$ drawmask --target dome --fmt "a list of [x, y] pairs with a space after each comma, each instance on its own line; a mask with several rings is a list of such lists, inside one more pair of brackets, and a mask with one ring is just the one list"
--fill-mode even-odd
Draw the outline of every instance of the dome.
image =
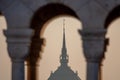
[[62, 65], [59, 67], [58, 68], [54, 73], [51, 73], [50, 78], [49, 76], [48, 80], [81, 80], [78, 75], [76, 71], [76, 73], [73, 71], [72, 70], [69, 66], [64, 66]]

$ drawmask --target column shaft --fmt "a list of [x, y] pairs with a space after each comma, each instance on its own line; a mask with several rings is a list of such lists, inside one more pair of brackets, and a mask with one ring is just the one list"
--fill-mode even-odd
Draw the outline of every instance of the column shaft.
[[12, 80], [24, 80], [24, 62], [12, 62]]
[[87, 64], [87, 80], [98, 80], [99, 67], [99, 63], [95, 63], [89, 62]]

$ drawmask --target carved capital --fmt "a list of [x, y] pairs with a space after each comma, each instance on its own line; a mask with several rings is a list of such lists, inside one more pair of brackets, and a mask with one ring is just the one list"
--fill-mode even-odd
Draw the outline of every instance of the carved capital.
[[31, 44], [31, 38], [33, 34], [33, 30], [29, 29], [6, 29], [8, 30], [4, 30], [4, 36], [5, 34], [7, 41], [6, 39], [7, 43], [8, 47], [7, 45], [9, 55], [13, 61], [23, 61], [25, 59], [29, 52], [30, 42]]
[[79, 31], [82, 36], [83, 44], [83, 48], [84, 54], [88, 62], [90, 61], [91, 62], [97, 62], [101, 61], [102, 57], [103, 59], [104, 53], [105, 39], [106, 30], [102, 29], [90, 29], [86, 30], [81, 30]]

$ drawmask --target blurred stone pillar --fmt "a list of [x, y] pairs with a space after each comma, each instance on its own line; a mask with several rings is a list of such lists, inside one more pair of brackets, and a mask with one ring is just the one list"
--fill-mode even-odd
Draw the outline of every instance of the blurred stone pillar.
[[85, 29], [79, 31], [82, 36], [83, 45], [83, 49], [84, 55], [87, 61], [87, 80], [99, 80], [99, 74], [100, 64], [103, 58], [104, 58], [105, 44], [105, 40], [106, 40], [105, 38], [106, 30], [102, 29], [88, 29], [84, 30]]
[[34, 36], [32, 39], [32, 43], [30, 49], [30, 53], [27, 59], [27, 80], [38, 80], [38, 73], [39, 69], [38, 71], [39, 64], [38, 63], [41, 58], [41, 56], [40, 52], [42, 52], [42, 47], [44, 39], [40, 39], [39, 35], [38, 37]]
[[26, 29], [22, 28], [24, 29], [20, 28], [16, 29], [12, 28], [14, 29], [8, 29], [4, 31], [4, 33], [7, 39], [7, 46], [8, 52], [12, 62], [12, 80], [24, 80], [24, 62], [29, 53], [29, 49], [31, 41], [31, 38], [33, 34], [33, 31], [30, 29]]

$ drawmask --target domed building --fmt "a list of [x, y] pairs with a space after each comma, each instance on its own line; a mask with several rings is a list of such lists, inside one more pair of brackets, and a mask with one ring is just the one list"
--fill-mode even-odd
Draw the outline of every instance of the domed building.
[[[50, 77], [49, 76], [48, 80], [81, 80], [78, 75], [77, 71], [75, 72], [68, 66], [69, 58], [69, 56], [67, 54], [66, 44], [65, 39], [65, 27], [63, 30], [63, 42], [62, 53], [60, 57], [60, 66], [58, 68], [55, 72], [51, 72]], [[64, 28], [64, 23], [63, 26]]]

